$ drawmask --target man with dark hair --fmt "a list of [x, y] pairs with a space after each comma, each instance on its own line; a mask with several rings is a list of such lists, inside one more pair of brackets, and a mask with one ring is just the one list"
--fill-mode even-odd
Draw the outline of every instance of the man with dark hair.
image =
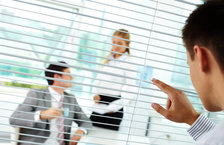
[[[88, 129], [92, 127], [92, 125], [88, 117], [87, 117], [79, 106], [74, 96], [70, 94], [65, 92], [65, 89], [72, 87], [72, 77], [70, 73], [70, 70], [65, 62], [59, 62], [54, 64], [50, 64], [45, 73], [49, 86], [46, 90], [30, 90], [26, 98], [23, 103], [19, 105], [15, 112], [12, 115], [10, 119], [10, 124], [19, 126], [21, 128], [20, 141], [20, 145], [36, 143], [41, 143], [45, 145], [76, 145], [80, 139], [82, 135], [86, 134]], [[74, 121], [78, 124], [80, 128], [70, 137], [70, 133], [71, 129], [72, 121]], [[69, 142], [70, 139], [74, 141]]]
[[[56, 74], [61, 75], [61, 73], [59, 73], [64, 71], [62, 70], [64, 70], [69, 67], [66, 67], [66, 63], [62, 61], [59, 61], [57, 65], [55, 64], [51, 64], [47, 67], [49, 68], [46, 68], [45, 72], [45, 76], [51, 79], [47, 79], [48, 85], [53, 85], [54, 80], [50, 78], [54, 78], [55, 73]], [[58, 65], [59, 64], [61, 65]], [[49, 70], [51, 71], [48, 71]]]
[[[224, 21], [222, 20], [224, 17], [224, 2], [221, 0], [211, 0], [200, 6], [190, 15], [182, 32], [184, 42], [187, 49], [187, 55], [190, 72], [191, 79], [194, 86], [203, 104], [206, 109], [213, 112], [218, 111], [224, 111], [224, 56], [223, 58], [224, 51]], [[196, 145], [224, 145], [224, 121], [217, 126], [206, 117], [197, 113], [186, 96], [183, 92], [172, 87], [158, 80], [154, 79], [153, 78], [152, 82], [168, 95], [166, 109], [159, 105], [160, 104], [153, 103], [152, 106], [157, 112], [161, 114], [168, 119], [172, 121], [178, 122], [185, 123], [192, 125], [188, 131], [192, 137], [196, 140]]]

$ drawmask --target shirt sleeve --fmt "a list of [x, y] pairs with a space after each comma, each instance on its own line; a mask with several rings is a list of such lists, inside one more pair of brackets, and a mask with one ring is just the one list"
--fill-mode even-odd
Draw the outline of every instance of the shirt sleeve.
[[88, 132], [87, 133], [87, 129], [79, 127], [78, 129], [83, 131], [85, 134], [86, 136]]
[[34, 121], [36, 122], [40, 122], [41, 121], [40, 118], [40, 111], [36, 111], [34, 117]]
[[215, 123], [214, 123], [205, 116], [201, 114], [191, 127], [187, 130], [190, 135], [192, 136], [195, 141], [196, 141], [202, 136], [211, 130], [215, 127]]
[[110, 111], [116, 112], [122, 108], [123, 108], [124, 102], [123, 103], [122, 99], [117, 99], [119, 100], [116, 100], [112, 102], [107, 106], [106, 110], [109, 110], [106, 112], [112, 112]]

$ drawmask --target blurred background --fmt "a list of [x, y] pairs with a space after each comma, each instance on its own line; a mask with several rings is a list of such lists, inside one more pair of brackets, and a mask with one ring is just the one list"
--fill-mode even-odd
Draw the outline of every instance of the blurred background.
[[[112, 34], [115, 30], [123, 28], [129, 31], [131, 36], [130, 51], [138, 72], [135, 77], [138, 88], [138, 94], [137, 99], [132, 101], [131, 105], [125, 107], [125, 115], [120, 128], [117, 134], [127, 134], [128, 138], [113, 138], [114, 140], [118, 139], [124, 144], [132, 144], [185, 145], [195, 144], [192, 138], [188, 135], [186, 131], [189, 126], [182, 124], [173, 123], [165, 119], [150, 108], [152, 101], [165, 105], [167, 96], [152, 85], [151, 80], [154, 77], [163, 81], [185, 92], [194, 106], [199, 112], [203, 112], [214, 121], [218, 122], [223, 119], [223, 113], [207, 113], [203, 107], [191, 83], [186, 57], [186, 52], [181, 39], [181, 30], [184, 25], [186, 19], [198, 4], [204, 3], [199, 0], [192, 1], [188, 0], [114, 0], [107, 1], [98, 0], [0, 0], [0, 144], [9, 144], [12, 132], [9, 123], [8, 119], [19, 103], [23, 102], [27, 92], [31, 88], [45, 88], [48, 82], [40, 76], [44, 76], [43, 70], [47, 67], [49, 63], [62, 60], [67, 62], [71, 67], [72, 73], [74, 77], [73, 82], [73, 87], [68, 91], [76, 96], [77, 100], [87, 115], [91, 114], [90, 108], [93, 102], [92, 85], [101, 67], [104, 59], [110, 51]], [[111, 144], [108, 135], [108, 140], [104, 140], [101, 144]]]

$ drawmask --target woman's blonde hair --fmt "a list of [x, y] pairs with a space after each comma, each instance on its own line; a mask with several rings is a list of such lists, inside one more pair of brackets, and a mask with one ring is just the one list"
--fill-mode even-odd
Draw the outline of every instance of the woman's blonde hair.
[[[125, 40], [124, 40], [128, 47], [129, 47], [130, 43], [130, 35], [128, 30], [123, 29], [120, 29], [116, 30], [113, 34], [113, 36], [118, 36], [124, 39], [127, 39]], [[104, 64], [107, 64], [110, 60], [109, 59], [105, 59], [104, 62]], [[129, 55], [130, 53], [130, 49], [128, 48], [127, 47], [125, 53], [126, 51]], [[107, 57], [108, 58], [112, 55], [111, 51]]]

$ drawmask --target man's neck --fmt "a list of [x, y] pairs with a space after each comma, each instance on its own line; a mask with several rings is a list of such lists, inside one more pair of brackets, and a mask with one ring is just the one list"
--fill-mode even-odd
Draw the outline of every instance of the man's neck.
[[219, 107], [223, 110], [224, 110], [224, 74], [221, 70], [217, 70], [214, 75], [213, 80], [213, 82], [210, 89], [211, 89], [211, 93], [213, 94], [214, 99], [215, 99], [218, 101], [216, 102]]
[[50, 87], [59, 94], [62, 95], [64, 93], [64, 89], [63, 88], [59, 88], [55, 86], [56, 87], [52, 86], [54, 87]]

